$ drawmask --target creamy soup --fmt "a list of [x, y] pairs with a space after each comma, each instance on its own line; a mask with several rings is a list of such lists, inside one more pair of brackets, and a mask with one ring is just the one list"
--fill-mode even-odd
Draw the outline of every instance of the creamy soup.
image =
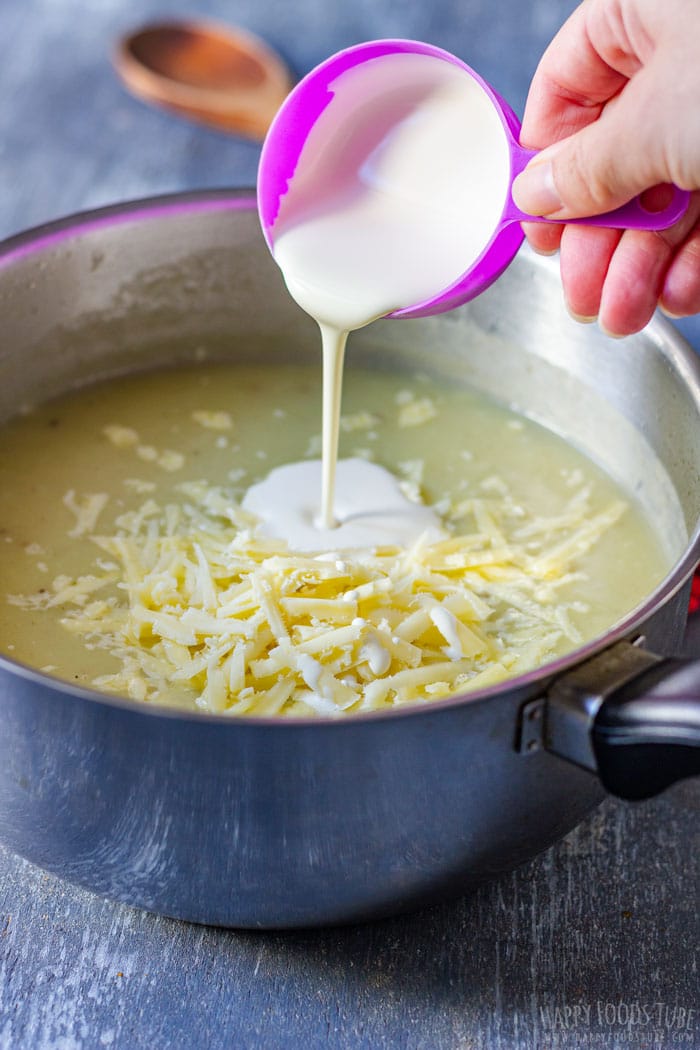
[[0, 523], [0, 647], [4, 653], [57, 677], [140, 700], [234, 714], [329, 715], [431, 700], [491, 684], [537, 666], [603, 632], [651, 591], [668, 569], [668, 559], [635, 502], [585, 457], [547, 430], [469, 391], [422, 378], [353, 370], [346, 374], [341, 431], [341, 458], [378, 464], [394, 473], [401, 497], [433, 516], [440, 528], [405, 546], [301, 553], [266, 535], [255, 514], [241, 506], [247, 490], [280, 464], [319, 459], [320, 376], [316, 369], [217, 365], [137, 375], [66, 395], [0, 427], [0, 484], [4, 494]]

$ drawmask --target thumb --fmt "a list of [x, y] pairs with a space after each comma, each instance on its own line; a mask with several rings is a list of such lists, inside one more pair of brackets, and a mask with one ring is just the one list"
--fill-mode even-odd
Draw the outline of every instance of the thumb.
[[546, 148], [533, 159], [513, 183], [513, 199], [520, 209], [534, 216], [563, 219], [596, 215], [616, 208], [651, 186], [673, 180], [666, 168], [664, 144], [665, 121], [657, 119], [659, 100], [653, 91], [647, 91], [649, 66], [629, 81], [623, 91], [606, 105], [598, 118], [579, 131]]

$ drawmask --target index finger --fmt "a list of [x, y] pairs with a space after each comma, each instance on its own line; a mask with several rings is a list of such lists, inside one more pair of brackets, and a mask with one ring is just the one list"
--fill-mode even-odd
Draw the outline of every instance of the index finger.
[[641, 57], [637, 52], [638, 46], [630, 38], [620, 11], [619, 0], [588, 0], [576, 9], [548, 46], [538, 66], [531, 85], [524, 113], [521, 136], [522, 145], [532, 148], [542, 148], [570, 135], [596, 120], [604, 106], [621, 91], [627, 81], [641, 67]]

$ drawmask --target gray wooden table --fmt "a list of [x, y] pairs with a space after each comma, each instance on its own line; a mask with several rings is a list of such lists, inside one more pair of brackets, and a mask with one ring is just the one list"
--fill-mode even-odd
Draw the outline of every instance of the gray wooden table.
[[[610, 800], [587, 822], [536, 861], [462, 900], [372, 925], [324, 931], [254, 934], [193, 927], [100, 900], [54, 879], [0, 848], [0, 1048], [37, 1050], [284, 1047], [455, 1048], [700, 1047], [698, 979], [698, 785], [686, 781], [659, 799], [630, 807]], [[125, 95], [108, 67], [109, 49], [117, 34], [153, 15], [200, 14], [238, 22], [263, 35], [281, 51], [297, 74], [343, 45], [377, 36], [414, 36], [448, 47], [475, 65], [520, 111], [538, 54], [570, 8], [566, 0], [401, 0], [294, 0], [239, 0], [235, 6], [218, 0], [0, 0], [0, 236], [69, 212], [127, 198], [206, 186], [253, 185], [258, 148], [150, 110]], [[700, 326], [695, 319], [683, 327], [700, 349]]]

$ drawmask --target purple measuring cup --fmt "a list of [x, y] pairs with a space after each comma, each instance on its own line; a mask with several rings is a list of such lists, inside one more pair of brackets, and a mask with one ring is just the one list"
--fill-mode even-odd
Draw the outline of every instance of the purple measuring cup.
[[[526, 149], [519, 144], [520, 122], [508, 103], [468, 65], [447, 51], [420, 41], [389, 39], [363, 43], [335, 54], [311, 71], [291, 92], [274, 118], [263, 145], [258, 174], [258, 207], [263, 232], [270, 249], [274, 248], [275, 226], [283, 199], [288, 192], [310, 134], [327, 108], [333, 105], [337, 84], [343, 75], [359, 66], [400, 54], [421, 55], [456, 66], [475, 81], [490, 101], [499, 117], [506, 137], [510, 169], [503, 209], [492, 235], [480, 254], [452, 284], [424, 301], [398, 309], [387, 316], [394, 317], [419, 317], [445, 312], [474, 298], [498, 278], [515, 256], [524, 238], [520, 223], [524, 220], [555, 222], [522, 212], [513, 202], [511, 190], [513, 181], [537, 152]], [[648, 211], [638, 197], [619, 208], [601, 215], [566, 221], [586, 225], [623, 229], [661, 230], [671, 225], [684, 214], [690, 199], [688, 192], [672, 186], [672, 196], [667, 206], [659, 211]], [[372, 120], [372, 107], [364, 106], [361, 119]]]

